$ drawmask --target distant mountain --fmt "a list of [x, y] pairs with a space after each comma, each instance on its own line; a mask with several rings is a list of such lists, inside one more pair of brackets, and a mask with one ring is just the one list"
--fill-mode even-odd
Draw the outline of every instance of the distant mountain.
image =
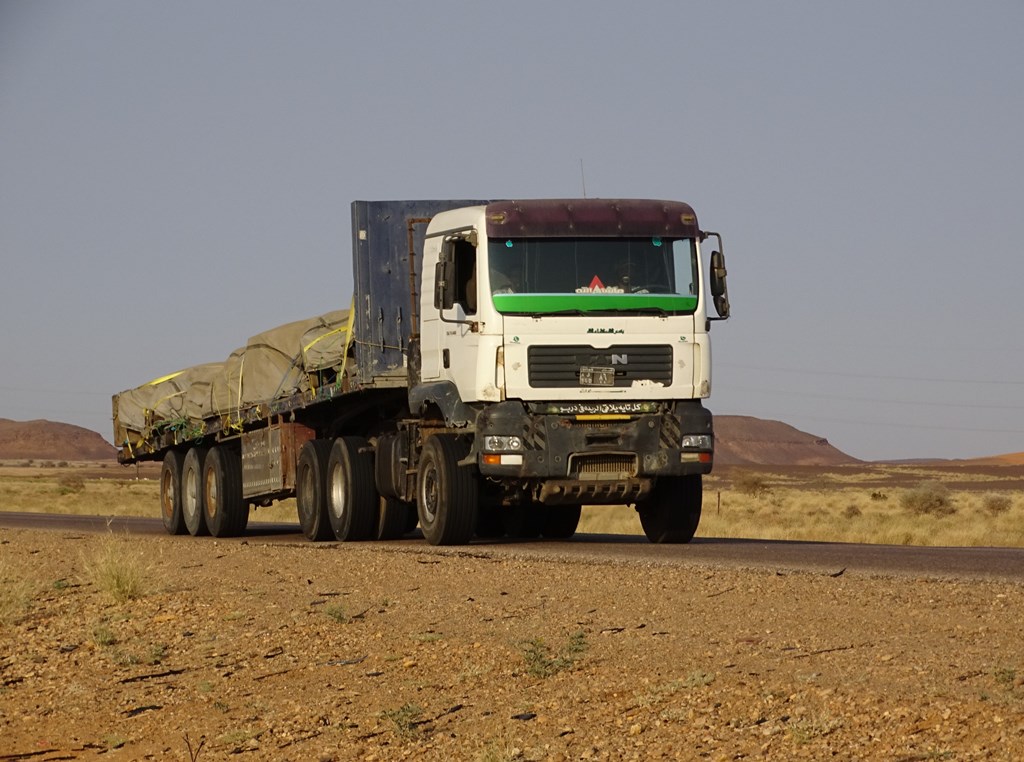
[[21, 459], [68, 461], [95, 460], [115, 460], [117, 450], [96, 432], [74, 425], [44, 420], [16, 421], [0, 418], [0, 460], [23, 460]]
[[[723, 465], [834, 465], [860, 462], [830, 445], [826, 439], [800, 431], [784, 423], [745, 416], [718, 415], [714, 420], [716, 439], [716, 463]], [[0, 459], [68, 460], [115, 460], [117, 450], [96, 432], [69, 424], [40, 420], [21, 422], [0, 418]]]
[[745, 416], [715, 415], [714, 422], [716, 443], [715, 462], [720, 465], [778, 465], [782, 466], [805, 465], [837, 465], [862, 462], [842, 452], [828, 443], [827, 439], [803, 432], [782, 422]]

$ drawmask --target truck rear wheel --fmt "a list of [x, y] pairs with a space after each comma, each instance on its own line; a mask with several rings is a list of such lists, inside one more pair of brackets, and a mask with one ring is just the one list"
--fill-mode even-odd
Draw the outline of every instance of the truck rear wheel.
[[433, 545], [459, 545], [468, 543], [472, 537], [477, 521], [478, 498], [477, 481], [473, 467], [458, 464], [468, 453], [470, 448], [452, 435], [441, 434], [428, 437], [420, 458], [417, 489], [417, 507], [420, 525], [428, 542]]
[[298, 519], [303, 532], [310, 541], [322, 541], [333, 538], [333, 532], [328, 514], [327, 500], [328, 484], [327, 479], [328, 465], [332, 444], [330, 440], [310, 440], [301, 447], [297, 465], [296, 498]]
[[181, 481], [182, 487], [181, 501], [183, 520], [190, 535], [195, 536], [201, 536], [210, 533], [205, 522], [203, 491], [203, 469], [207, 452], [205, 448], [199, 447], [193, 447], [188, 452], [183, 460]]
[[165, 456], [162, 464], [160, 482], [160, 500], [162, 521], [166, 531], [172, 535], [181, 535], [187, 531], [182, 512], [182, 464], [185, 456], [179, 451], [170, 449]]
[[415, 507], [408, 503], [391, 497], [380, 497], [380, 511], [376, 537], [379, 540], [392, 540], [400, 538], [414, 528], [416, 523], [410, 519], [410, 515], [415, 516]]
[[379, 499], [374, 479], [374, 465], [373, 456], [365, 439], [358, 437], [340, 437], [334, 441], [328, 461], [327, 481], [328, 515], [331, 527], [336, 538], [341, 541], [358, 541], [372, 538], [377, 528]]
[[650, 497], [636, 506], [644, 532], [650, 541], [656, 543], [688, 543], [693, 537], [700, 522], [702, 503], [702, 478], [700, 474], [680, 477], [660, 477]]
[[226, 537], [239, 535], [244, 531], [248, 517], [248, 506], [242, 497], [241, 456], [228, 446], [217, 446], [208, 453], [202, 470], [203, 476], [203, 504], [206, 526], [214, 537]]

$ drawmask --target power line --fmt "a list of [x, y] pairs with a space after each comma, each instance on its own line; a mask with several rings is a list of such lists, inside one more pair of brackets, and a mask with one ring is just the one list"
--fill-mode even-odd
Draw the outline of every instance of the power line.
[[792, 417], [798, 417], [802, 420], [807, 420], [828, 423], [837, 423], [859, 425], [875, 428], [880, 427], [902, 429], [909, 429], [997, 434], [1024, 435], [1024, 430], [1018, 429], [996, 429], [973, 427], [961, 427], [920, 424], [909, 424], [863, 420], [856, 420], [837, 418], [824, 418], [816, 416], [809, 416], [802, 413], [792, 413]]
[[804, 398], [825, 399], [856, 402], [864, 402], [911, 406], [922, 406], [952, 408], [997, 410], [1024, 410], [1024, 405], [1000, 405], [977, 403], [939, 402], [928, 402], [917, 400], [900, 400], [806, 392], [779, 389], [743, 387], [716, 383], [714, 389], [719, 390], [749, 392], [784, 395]]
[[811, 375], [888, 381], [893, 380], [953, 384], [1020, 386], [1024, 386], [1024, 380], [1012, 381], [991, 380], [974, 378], [970, 379], [946, 379], [930, 377], [909, 376], [851, 373], [836, 371], [815, 370], [746, 365], [718, 362], [716, 367], [721, 367], [766, 372], [794, 373], [802, 375]]

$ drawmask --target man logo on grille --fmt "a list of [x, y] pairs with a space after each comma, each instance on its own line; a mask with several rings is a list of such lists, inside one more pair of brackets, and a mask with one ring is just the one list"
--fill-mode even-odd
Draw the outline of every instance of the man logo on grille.
[[628, 364], [628, 354], [611, 354], [611, 361], [612, 365], [624, 365]]

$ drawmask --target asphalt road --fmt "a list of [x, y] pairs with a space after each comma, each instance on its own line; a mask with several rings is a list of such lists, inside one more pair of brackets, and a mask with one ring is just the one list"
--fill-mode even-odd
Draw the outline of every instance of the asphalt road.
[[[1024, 548], [960, 548], [897, 546], [699, 537], [687, 545], [654, 545], [641, 536], [578, 534], [568, 541], [526, 541], [510, 540], [475, 542], [467, 546], [443, 548], [429, 546], [420, 536], [376, 545], [384, 549], [416, 553], [455, 554], [594, 562], [622, 562], [740, 568], [769, 569], [781, 573], [796, 571], [826, 574], [898, 575], [926, 578], [1024, 581]], [[168, 542], [214, 542], [307, 543], [297, 524], [251, 522], [244, 537], [216, 539], [167, 536], [158, 518], [84, 516], [0, 511], [0, 527], [41, 529], [65, 532], [112, 532], [165, 537]]]

